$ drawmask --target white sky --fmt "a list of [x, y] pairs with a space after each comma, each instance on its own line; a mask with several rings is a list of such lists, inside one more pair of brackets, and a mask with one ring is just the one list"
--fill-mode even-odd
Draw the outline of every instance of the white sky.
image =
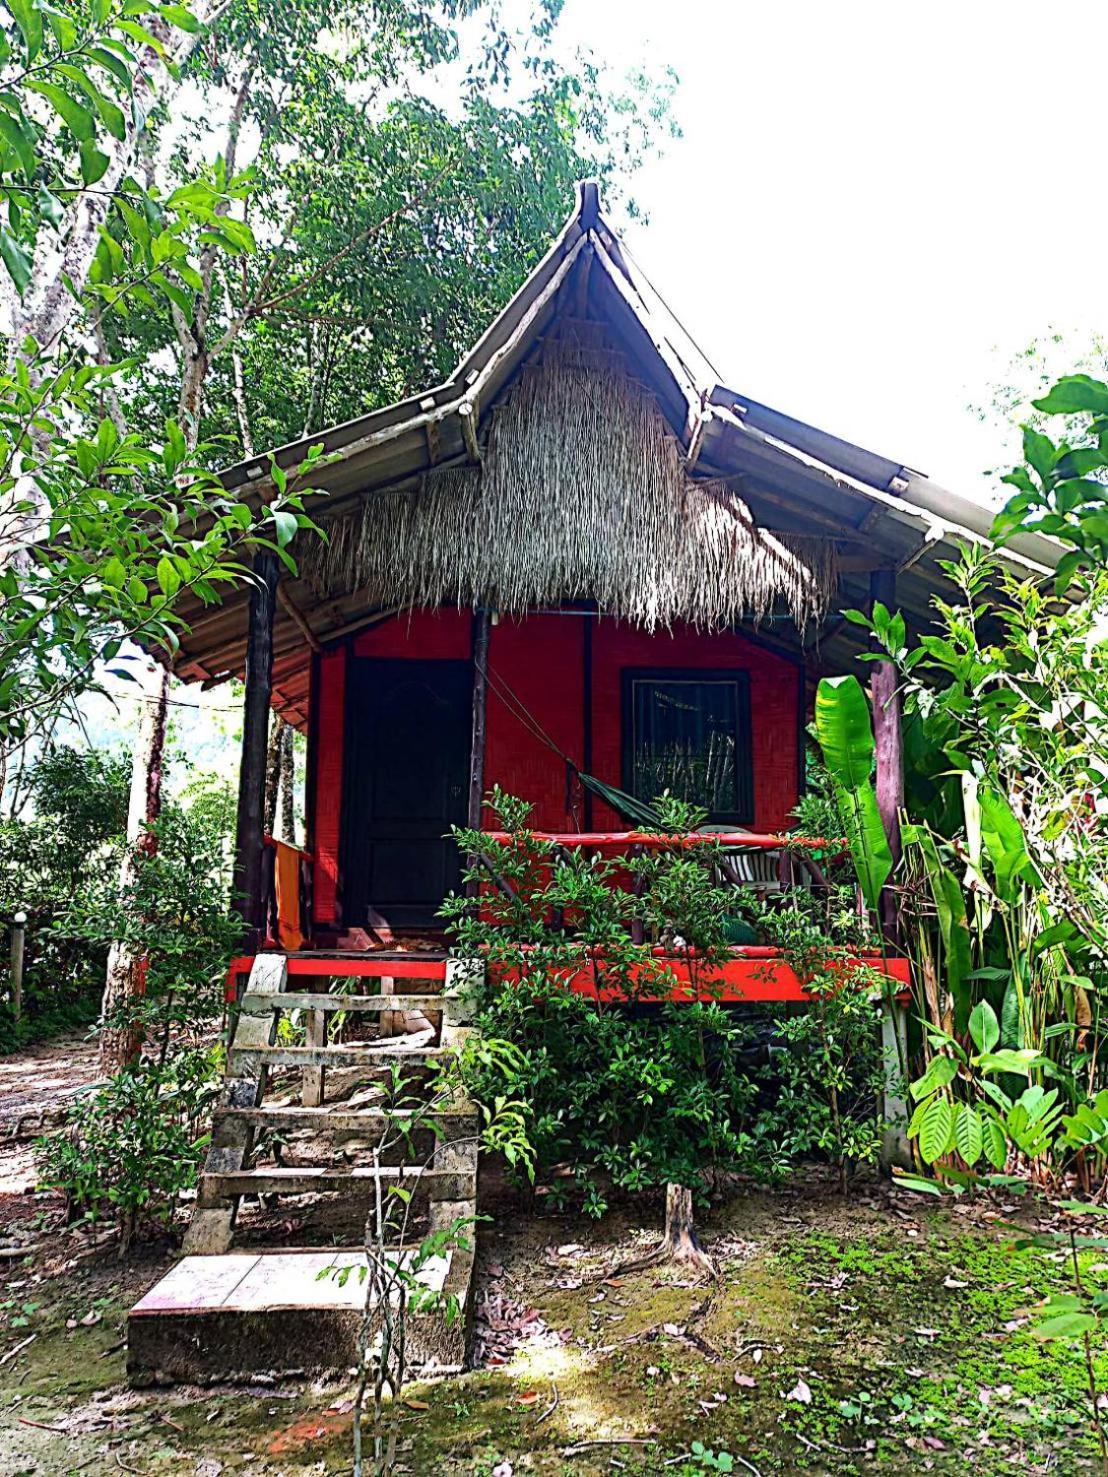
[[1108, 325], [1108, 194], [1100, 186], [1097, 148], [1105, 127], [1098, 61], [1108, 52], [1108, 6], [1076, 0], [1055, 7], [1021, 0], [931, 0], [927, 5], [793, 0], [566, 0], [563, 30], [621, 71], [641, 61], [675, 66], [681, 80], [675, 108], [685, 136], [644, 169], [632, 187], [651, 219], [626, 234], [637, 260], [731, 387], [926, 473], [968, 497], [990, 496], [984, 470], [1000, 461], [1001, 434], [966, 410], [1004, 370], [1010, 356], [1052, 326], [1085, 338]]

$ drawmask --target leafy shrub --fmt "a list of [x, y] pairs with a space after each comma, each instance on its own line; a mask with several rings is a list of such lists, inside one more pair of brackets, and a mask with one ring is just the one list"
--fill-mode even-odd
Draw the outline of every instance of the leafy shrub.
[[[444, 909], [460, 953], [486, 958], [477, 1024], [490, 1035], [516, 1044], [523, 1063], [512, 1083], [470, 1082], [478, 1099], [502, 1090], [529, 1103], [538, 1172], [567, 1166], [571, 1174], [553, 1180], [553, 1193], [582, 1190], [588, 1212], [602, 1214], [607, 1185], [630, 1191], [672, 1183], [695, 1189], [712, 1168], [764, 1177], [778, 1175], [790, 1159], [818, 1151], [841, 1166], [873, 1155], [880, 1139], [873, 1079], [881, 1064], [874, 1005], [844, 972], [864, 929], [838, 890], [818, 910], [805, 892], [783, 909], [759, 908], [724, 882], [719, 845], [712, 838], [612, 860], [542, 842], [527, 829], [529, 807], [496, 791], [491, 800], [509, 840], [495, 847], [479, 832], [458, 832], [462, 854], [486, 857], [466, 870], [471, 884], [484, 883], [479, 909], [466, 896], [449, 899]], [[765, 1021], [709, 1000], [666, 999], [677, 985], [671, 958], [708, 997], [727, 950], [728, 927], [737, 911], [747, 911], [817, 990], [812, 1007], [778, 1027], [785, 1050], [765, 1052]], [[659, 802], [676, 837], [688, 837], [703, 820], [701, 813], [665, 798]], [[584, 969], [600, 986], [599, 1000], [572, 991], [567, 982]]]
[[222, 1006], [222, 986], [229, 958], [240, 938], [240, 924], [229, 913], [230, 876], [226, 831], [229, 811], [223, 787], [208, 785], [190, 806], [169, 805], [156, 825], [157, 849], [140, 860], [133, 887], [121, 893], [117, 872], [96, 876], [77, 889], [55, 921], [55, 934], [105, 954], [113, 939], [128, 942], [147, 959], [144, 996], [127, 1004], [118, 1024], [137, 1024], [144, 1046], [141, 1058], [75, 1107], [67, 1132], [41, 1142], [39, 1161], [45, 1185], [63, 1191], [72, 1215], [116, 1222], [124, 1249], [143, 1224], [168, 1222], [179, 1194], [195, 1184], [208, 1113], [219, 1084], [216, 1054], [197, 1048]]
[[115, 1222], [121, 1230], [121, 1252], [126, 1251], [138, 1229], [146, 1223], [168, 1223], [180, 1192], [194, 1187], [207, 1138], [206, 1124], [218, 1087], [217, 1062], [212, 1052], [186, 1051], [160, 1063], [150, 1063], [120, 1073], [75, 1104], [66, 1131], [38, 1141], [37, 1154], [42, 1186], [63, 1192], [69, 1218]]
[[[97, 751], [62, 747], [45, 754], [9, 787], [9, 800], [19, 812], [0, 821], [0, 1053], [70, 1026], [90, 1023], [95, 1017], [103, 984], [108, 945], [103, 941], [56, 933], [53, 923], [85, 886], [106, 886], [116, 875], [126, 827], [130, 764], [126, 758]], [[17, 1023], [13, 1015], [8, 970], [11, 922], [18, 911], [27, 915], [22, 1017]]]
[[225, 786], [209, 785], [188, 805], [169, 804], [153, 828], [158, 847], [139, 862], [133, 887], [121, 893], [117, 874], [97, 875], [77, 890], [55, 922], [55, 931], [62, 937], [79, 940], [105, 954], [113, 940], [128, 944], [147, 958], [145, 995], [127, 1005], [129, 1019], [135, 1018], [148, 1044], [158, 1043], [163, 1057], [173, 1032], [198, 1030], [220, 1013], [226, 968], [239, 939], [242, 925], [229, 913], [231, 869], [226, 837], [228, 810]]

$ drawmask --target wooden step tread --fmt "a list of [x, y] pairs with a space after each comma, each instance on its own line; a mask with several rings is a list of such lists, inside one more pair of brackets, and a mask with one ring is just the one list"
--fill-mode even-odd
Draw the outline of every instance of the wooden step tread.
[[311, 1167], [299, 1168], [283, 1167], [251, 1170], [203, 1173], [200, 1180], [200, 1194], [205, 1200], [215, 1196], [234, 1196], [248, 1194], [327, 1192], [362, 1187], [371, 1190], [379, 1178], [383, 1182], [425, 1187], [434, 1190], [444, 1199], [473, 1199], [476, 1195], [476, 1177], [474, 1173], [428, 1169], [418, 1166], [399, 1166], [332, 1168]]
[[381, 1012], [391, 1010], [409, 1012], [444, 1009], [444, 995], [421, 994], [344, 995], [330, 992], [303, 992], [289, 991], [276, 994], [247, 993], [243, 996], [240, 1006], [241, 1013], [247, 1015], [264, 1015], [277, 1010], [313, 1009], [328, 1012], [350, 1011], [359, 1012]]
[[394, 1063], [421, 1067], [454, 1055], [453, 1048], [434, 1047], [404, 1048], [402, 1038], [395, 1038], [383, 1046], [371, 1045], [364, 1047], [334, 1047], [282, 1046], [234, 1047], [228, 1052], [227, 1074], [232, 1077], [244, 1076], [244, 1069], [251, 1067], [358, 1067], [387, 1072]]
[[254, 1108], [221, 1108], [216, 1110], [213, 1122], [241, 1121], [260, 1128], [314, 1129], [346, 1132], [375, 1129], [394, 1122], [398, 1127], [417, 1119], [416, 1125], [431, 1127], [449, 1121], [453, 1123], [478, 1122], [475, 1108], [445, 1108], [434, 1111], [410, 1110], [386, 1110], [381, 1108], [343, 1109], [314, 1108], [291, 1105]]

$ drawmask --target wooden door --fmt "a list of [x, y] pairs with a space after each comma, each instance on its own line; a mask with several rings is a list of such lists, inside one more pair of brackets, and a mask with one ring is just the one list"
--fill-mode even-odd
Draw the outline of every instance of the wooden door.
[[352, 658], [348, 668], [343, 819], [343, 916], [347, 926], [425, 926], [434, 924], [441, 901], [459, 884], [460, 857], [448, 833], [451, 824], [464, 824], [467, 812], [472, 686], [472, 667], [465, 661], [422, 661]]

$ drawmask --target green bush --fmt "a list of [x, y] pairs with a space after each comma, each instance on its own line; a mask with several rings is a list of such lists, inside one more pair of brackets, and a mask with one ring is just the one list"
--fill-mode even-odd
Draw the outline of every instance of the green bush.
[[[104, 941], [63, 935], [53, 929], [57, 917], [86, 886], [106, 886], [117, 874], [126, 825], [130, 767], [128, 759], [98, 751], [57, 748], [30, 766], [21, 785], [10, 785], [8, 799], [19, 811], [0, 823], [0, 1053], [14, 1050], [28, 1042], [95, 1019], [103, 986], [108, 946]], [[17, 1022], [13, 1014], [9, 966], [11, 921], [19, 911], [26, 915], [22, 1018]]]
[[[806, 892], [786, 896], [785, 906], [758, 908], [722, 881], [721, 854], [713, 839], [611, 860], [580, 850], [558, 850], [527, 830], [528, 806], [496, 791], [491, 799], [510, 840], [495, 847], [480, 833], [458, 832], [463, 856], [483, 852], [488, 862], [469, 867], [469, 880], [486, 884], [478, 911], [469, 897], [454, 897], [443, 908], [459, 952], [487, 961], [477, 1020], [482, 1031], [518, 1046], [523, 1058], [515, 1080], [469, 1083], [479, 1100], [503, 1091], [528, 1103], [538, 1175], [549, 1180], [551, 1194], [583, 1193], [586, 1211], [602, 1214], [610, 1187], [631, 1192], [672, 1183], [696, 1189], [712, 1169], [772, 1178], [801, 1156], [824, 1155], [842, 1168], [873, 1155], [880, 1141], [873, 1076], [881, 1071], [876, 1011], [865, 990], [876, 978], [850, 979], [842, 996], [817, 994], [811, 1006], [779, 1023], [745, 1007], [729, 1008], [712, 1001], [665, 1000], [677, 982], [669, 961], [652, 953], [658, 942], [710, 996], [718, 964], [728, 956], [727, 927], [743, 909], [816, 988], [843, 983], [848, 960], [860, 941], [857, 919], [838, 890], [817, 906]], [[687, 838], [702, 822], [699, 813], [665, 799], [659, 802], [675, 835]], [[566, 988], [570, 976], [590, 968], [610, 999], [597, 1001]]]
[[216, 1053], [186, 1050], [162, 1063], [142, 1063], [137, 1069], [121, 1072], [73, 1106], [65, 1131], [38, 1141], [37, 1156], [42, 1186], [64, 1193], [69, 1220], [113, 1221], [120, 1229], [122, 1252], [127, 1250], [137, 1230], [149, 1223], [164, 1225], [170, 1221], [180, 1192], [194, 1188], [207, 1139], [207, 1122], [218, 1086]]

